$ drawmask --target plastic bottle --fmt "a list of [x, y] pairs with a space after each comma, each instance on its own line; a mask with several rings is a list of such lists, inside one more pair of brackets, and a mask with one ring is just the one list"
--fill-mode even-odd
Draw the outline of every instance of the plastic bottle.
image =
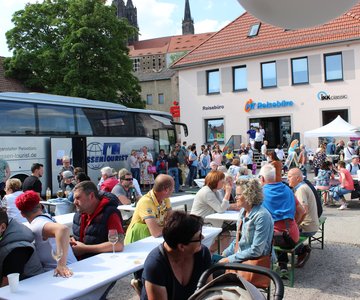
[[46, 201], [50, 199], [51, 199], [51, 189], [48, 187], [46, 190]]
[[130, 192], [130, 196], [131, 206], [135, 207], [136, 205], [136, 201], [135, 188], [131, 188]]

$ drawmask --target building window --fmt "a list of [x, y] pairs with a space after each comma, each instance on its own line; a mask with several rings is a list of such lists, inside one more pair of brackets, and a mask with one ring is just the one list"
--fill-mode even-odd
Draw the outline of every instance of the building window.
[[219, 143], [223, 143], [225, 142], [224, 129], [224, 120], [223, 118], [219, 118], [217, 119], [206, 119], [205, 121], [206, 135], [206, 143], [211, 143], [215, 141], [215, 140], [219, 142]]
[[233, 91], [246, 91], [247, 89], [247, 70], [246, 66], [239, 66], [237, 67], [233, 67]]
[[325, 75], [325, 81], [332, 81], [343, 80], [343, 75], [342, 58], [342, 54], [340, 53], [334, 53], [330, 54], [324, 54]]
[[164, 94], [163, 93], [159, 93], [158, 96], [158, 103], [160, 104], [164, 104], [165, 103], [164, 98]]
[[207, 82], [207, 94], [215, 94], [220, 93], [220, 76], [218, 68], [217, 70], [211, 70], [206, 72]]
[[248, 37], [252, 37], [257, 36], [260, 28], [261, 23], [256, 23], [258, 24], [253, 24], [250, 28], [248, 35]]
[[140, 71], [140, 58], [134, 58], [133, 61], [133, 71], [136, 72]]
[[271, 62], [261, 63], [261, 74], [262, 84], [262, 88], [276, 87], [277, 85], [276, 63], [276, 62], [275, 61]]
[[292, 75], [292, 83], [293, 85], [300, 84], [304, 84], [309, 83], [308, 64], [308, 59], [307, 57], [303, 57], [301, 58], [297, 58], [291, 59]]
[[152, 105], [153, 103], [153, 98], [152, 94], [147, 94], [146, 99], [146, 104], [148, 105]]

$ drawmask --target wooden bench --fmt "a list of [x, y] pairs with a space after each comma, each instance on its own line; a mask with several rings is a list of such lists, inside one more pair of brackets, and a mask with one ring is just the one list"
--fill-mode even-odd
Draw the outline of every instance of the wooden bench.
[[324, 249], [324, 228], [327, 217], [321, 216], [319, 219], [319, 229], [317, 233], [313, 236], [308, 238], [308, 243], [311, 248], [311, 242], [319, 242], [321, 245], [321, 249]]
[[[289, 249], [282, 248], [278, 246], [274, 246], [274, 250], [279, 252], [283, 252], [287, 253], [291, 255], [290, 260], [290, 269], [287, 273], [282, 275], [287, 275], [289, 279], [289, 283], [290, 287], [293, 287], [294, 285], [295, 257], [295, 252], [296, 250], [301, 244], [309, 238], [307, 237], [300, 237], [298, 243], [293, 248]], [[277, 269], [273, 267], [273, 269], [274, 269], [276, 270]]]

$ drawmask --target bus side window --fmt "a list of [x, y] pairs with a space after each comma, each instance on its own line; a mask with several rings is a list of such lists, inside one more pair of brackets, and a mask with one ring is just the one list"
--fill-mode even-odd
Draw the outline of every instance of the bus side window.
[[109, 136], [135, 136], [135, 132], [134, 115], [133, 113], [120, 111], [109, 111], [107, 112], [108, 118], [108, 132]]
[[35, 135], [36, 133], [35, 108], [34, 104], [30, 104], [22, 102], [15, 102], [1, 101], [0, 110], [0, 116], [1, 114], [0, 123], [0, 134], [5, 135]]
[[[106, 111], [101, 109], [82, 108], [82, 110], [91, 127], [93, 137], [94, 136], [106, 136], [108, 135], [107, 128], [107, 122]], [[79, 125], [78, 123], [79, 133], [80, 134], [81, 134]], [[84, 122], [82, 125], [86, 125]]]
[[75, 126], [74, 111], [72, 107], [38, 104], [37, 109], [38, 109], [39, 129], [39, 135], [47, 135], [49, 134], [54, 135], [75, 135]]

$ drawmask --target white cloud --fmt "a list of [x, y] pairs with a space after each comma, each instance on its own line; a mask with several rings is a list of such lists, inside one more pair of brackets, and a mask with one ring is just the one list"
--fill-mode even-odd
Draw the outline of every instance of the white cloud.
[[151, 38], [164, 36], [175, 35], [177, 30], [180, 25], [181, 28], [181, 19], [176, 19], [176, 12], [179, 8], [179, 6], [175, 4], [164, 1], [156, 0], [133, 0], [134, 7], [136, 5], [138, 16], [138, 20], [140, 32], [140, 39], [142, 40]]
[[206, 20], [202, 20], [195, 23], [195, 33], [201, 33], [210, 32], [214, 32], [219, 30], [226, 26], [230, 21], [225, 21], [219, 22], [218, 20], [208, 19], [204, 19]]

